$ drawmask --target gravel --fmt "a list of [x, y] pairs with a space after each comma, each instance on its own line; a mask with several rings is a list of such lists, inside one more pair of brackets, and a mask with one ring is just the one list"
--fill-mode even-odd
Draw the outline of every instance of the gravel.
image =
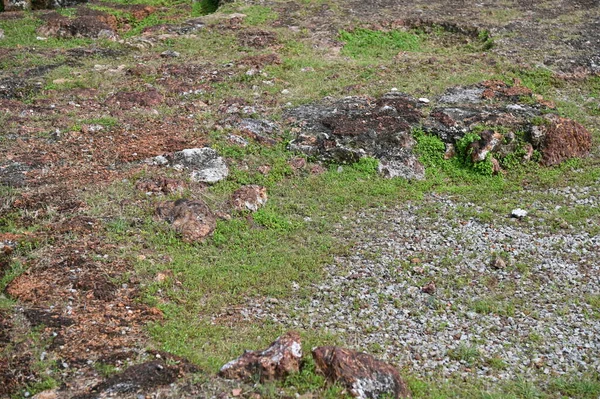
[[[521, 220], [496, 214], [492, 221], [486, 222], [464, 213], [465, 208], [480, 209], [472, 203], [458, 203], [449, 198], [432, 195], [421, 201], [360, 213], [344, 229], [345, 239], [357, 241], [350, 255], [336, 258], [334, 263], [326, 267], [327, 278], [311, 287], [308, 297], [296, 282], [289, 288], [297, 293], [292, 298], [280, 301], [254, 301], [241, 312], [248, 319], [271, 319], [289, 329], [315, 330], [337, 334], [352, 348], [372, 353], [420, 375], [476, 375], [493, 380], [511, 379], [517, 376], [532, 378], [600, 371], [600, 311], [597, 304], [600, 299], [600, 237], [596, 234], [599, 221], [589, 220], [579, 228], [553, 229], [534, 213]], [[590, 194], [586, 189], [563, 189], [560, 193], [579, 205], [578, 194]], [[555, 204], [542, 201], [538, 205], [552, 210]]]

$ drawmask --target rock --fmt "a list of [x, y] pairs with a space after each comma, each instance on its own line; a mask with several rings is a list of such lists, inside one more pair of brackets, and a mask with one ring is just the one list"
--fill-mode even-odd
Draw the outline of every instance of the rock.
[[391, 398], [406, 398], [411, 396], [406, 384], [393, 366], [378, 360], [368, 354], [333, 346], [325, 346], [313, 349], [312, 354], [316, 364], [317, 371], [325, 376], [332, 382], [338, 382], [347, 388], [353, 396], [362, 399], [373, 399], [386, 395]]
[[0, 40], [4, 39], [5, 37], [5, 35], [4, 30], [0, 29]]
[[231, 203], [234, 209], [238, 211], [247, 211], [256, 212], [261, 207], [265, 205], [267, 201], [267, 188], [256, 185], [248, 185], [240, 188], [232, 194]]
[[273, 145], [277, 143], [276, 137], [277, 138], [282, 130], [278, 124], [270, 121], [246, 118], [238, 122], [235, 126], [241, 133], [262, 144]]
[[0, 185], [15, 187], [24, 187], [27, 183], [27, 173], [31, 168], [27, 165], [22, 163], [16, 162], [9, 162], [5, 164], [0, 164]]
[[31, 4], [31, 0], [3, 0], [4, 10], [5, 11], [19, 11], [30, 10], [32, 5]]
[[491, 261], [490, 266], [495, 269], [504, 269], [506, 266], [506, 262], [501, 256], [497, 255], [493, 256]]
[[302, 355], [301, 340], [298, 332], [290, 331], [279, 337], [266, 349], [262, 351], [247, 351], [240, 357], [224, 365], [219, 372], [219, 376], [229, 379], [236, 379], [254, 382], [258, 378], [261, 382], [270, 381], [281, 379], [290, 374], [298, 372]]
[[470, 146], [471, 158], [474, 163], [484, 161], [487, 157], [489, 153], [495, 150], [502, 141], [504, 137], [499, 133], [490, 130], [486, 130], [479, 134], [481, 138], [480, 140], [473, 142]]
[[58, 394], [56, 389], [51, 389], [53, 390], [48, 390], [40, 392], [33, 396], [32, 399], [54, 399], [58, 398]]
[[172, 50], [167, 50], [163, 52], [159, 55], [163, 58], [175, 58], [180, 56], [180, 53]]
[[181, 234], [184, 241], [190, 243], [198, 242], [202, 240], [213, 233], [216, 227], [216, 219], [214, 215], [203, 201], [195, 200], [180, 199], [176, 201], [166, 201], [159, 203], [156, 209], [156, 215], [161, 219], [169, 222], [174, 230]]
[[425, 285], [422, 288], [421, 286], [421, 291], [424, 293], [426, 293], [431, 295], [435, 294], [436, 290], [436, 285], [434, 281], [431, 281]]
[[521, 219], [527, 216], [528, 212], [525, 210], [518, 208], [511, 210], [511, 216], [515, 218]]
[[542, 164], [547, 166], [559, 164], [565, 160], [576, 157], [583, 157], [589, 154], [592, 144], [591, 139], [591, 135], [587, 129], [575, 121], [552, 114], [548, 114], [543, 116], [545, 123], [532, 127], [531, 132], [532, 142], [533, 146], [540, 150], [542, 154]]
[[199, 182], [214, 183], [224, 179], [228, 176], [229, 171], [224, 159], [220, 157], [216, 151], [207, 147], [202, 148], [195, 148], [182, 150], [173, 154], [173, 166], [180, 165], [185, 168], [192, 170], [191, 177], [193, 181]]
[[301, 152], [325, 162], [346, 163], [353, 163], [366, 156], [376, 157], [380, 162], [379, 171], [386, 177], [422, 178], [425, 170], [412, 151], [415, 142], [411, 133], [411, 128], [419, 124], [423, 116], [419, 109], [418, 101], [404, 94], [397, 92], [390, 92], [377, 99], [362, 97], [349, 97], [339, 100], [326, 100], [321, 103], [305, 105], [286, 111], [285, 116], [289, 123], [295, 125], [298, 135], [289, 145], [290, 150]]
[[91, 38], [95, 39], [100, 38], [116, 38], [116, 31], [118, 23], [116, 17], [110, 14], [96, 10], [86, 9], [81, 9], [83, 14], [79, 15], [75, 18], [68, 18], [54, 11], [42, 16], [46, 23], [37, 29], [38, 34], [45, 37], [74, 38]]

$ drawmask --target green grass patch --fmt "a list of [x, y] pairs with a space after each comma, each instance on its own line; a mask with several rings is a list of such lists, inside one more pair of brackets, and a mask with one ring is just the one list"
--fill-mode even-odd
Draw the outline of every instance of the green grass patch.
[[391, 58], [396, 55], [399, 51], [416, 51], [420, 50], [423, 39], [420, 34], [396, 30], [386, 32], [360, 28], [350, 31], [346, 31], [342, 30], [339, 34], [340, 40], [345, 43], [341, 53], [354, 58]]

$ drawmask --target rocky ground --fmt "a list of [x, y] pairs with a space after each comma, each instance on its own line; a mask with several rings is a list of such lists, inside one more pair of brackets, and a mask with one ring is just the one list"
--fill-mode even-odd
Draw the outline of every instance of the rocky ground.
[[[339, 397], [348, 393], [315, 376], [313, 363], [305, 358], [301, 376], [270, 384], [243, 383], [215, 377], [218, 368], [247, 349], [263, 348], [286, 329], [299, 330], [305, 348], [333, 343], [364, 351], [398, 366], [415, 397], [597, 397], [600, 393], [600, 333], [599, 248], [600, 8], [596, 1], [477, 2], [417, 1], [279, 1], [223, 3], [214, 14], [209, 3], [150, 1], [33, 2], [34, 11], [18, 10], [25, 2], [5, 0], [0, 26], [0, 397], [144, 397]], [[479, 136], [465, 144], [460, 141], [470, 132]]]

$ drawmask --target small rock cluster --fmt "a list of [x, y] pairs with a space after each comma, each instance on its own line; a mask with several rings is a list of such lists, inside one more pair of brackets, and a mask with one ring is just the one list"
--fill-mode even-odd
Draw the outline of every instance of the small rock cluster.
[[[163, 201], [158, 204], [155, 213], [158, 219], [167, 221], [176, 232], [181, 235], [183, 241], [190, 243], [198, 242], [213, 234], [216, 228], [217, 217], [227, 217], [211, 210], [209, 206], [202, 200], [179, 199], [175, 201]], [[190, 178], [193, 182], [208, 183], [215, 183], [224, 179], [228, 176], [229, 170], [225, 161], [215, 150], [207, 147], [186, 149], [170, 154], [160, 155], [146, 161], [149, 165], [170, 166], [177, 170], [191, 170]], [[266, 188], [258, 185], [248, 185], [241, 187], [232, 194], [229, 204], [232, 210], [239, 212], [249, 211], [254, 213], [267, 203], [268, 197]], [[138, 182], [136, 187], [150, 195], [155, 194], [167, 194], [181, 192], [185, 185], [173, 179], [160, 178], [158, 179], [145, 179]]]
[[[401, 398], [410, 397], [410, 391], [395, 367], [376, 359], [372, 355], [334, 346], [323, 346], [312, 349], [312, 356], [315, 362], [317, 372], [323, 375], [332, 383], [337, 382], [344, 386], [355, 397], [361, 399], [369, 399], [382, 397]], [[290, 374], [299, 372], [302, 358], [301, 338], [297, 332], [290, 331], [276, 339], [268, 348], [262, 351], [247, 351], [241, 356], [224, 365], [219, 372], [219, 376], [230, 379], [236, 379], [253, 382], [258, 378], [261, 382], [270, 381], [284, 378]]]

